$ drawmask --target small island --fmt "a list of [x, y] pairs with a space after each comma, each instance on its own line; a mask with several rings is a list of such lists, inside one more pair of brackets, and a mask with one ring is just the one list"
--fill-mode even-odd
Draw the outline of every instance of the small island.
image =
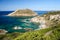
[[8, 16], [37, 16], [37, 13], [29, 9], [19, 10], [19, 9], [7, 15]]

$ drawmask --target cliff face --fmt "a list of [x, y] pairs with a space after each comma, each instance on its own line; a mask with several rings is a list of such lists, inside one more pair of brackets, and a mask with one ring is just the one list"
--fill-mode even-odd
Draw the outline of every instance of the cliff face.
[[23, 10], [16, 10], [16, 11], [9, 14], [7, 15], [10, 16], [36, 16], [37, 14], [31, 10], [30, 9], [27, 9]]
[[47, 24], [46, 26], [46, 21], [44, 17], [38, 16], [33, 18], [29, 21], [33, 22], [40, 23], [39, 28], [39, 29], [43, 29], [46, 28]]
[[43, 16], [38, 16], [31, 19], [30, 21], [33, 22], [37, 22], [38, 23], [39, 22], [40, 23], [39, 28], [42, 29], [43, 29], [55, 26], [58, 24], [59, 24], [60, 20], [60, 14], [51, 15], [53, 14], [49, 15], [45, 15], [42, 17]]

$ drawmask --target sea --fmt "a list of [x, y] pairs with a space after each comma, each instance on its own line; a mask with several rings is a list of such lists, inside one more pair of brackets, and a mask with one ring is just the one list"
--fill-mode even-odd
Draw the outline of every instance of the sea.
[[[23, 33], [28, 31], [35, 30], [39, 28], [39, 24], [38, 23], [34, 23], [29, 20], [34, 17], [30, 16], [32, 17], [14, 17], [4, 16], [9, 14], [15, 11], [0, 11], [0, 29], [8, 31], [8, 33], [17, 32], [23, 32]], [[38, 15], [42, 15], [48, 12], [46, 11], [35, 11]]]

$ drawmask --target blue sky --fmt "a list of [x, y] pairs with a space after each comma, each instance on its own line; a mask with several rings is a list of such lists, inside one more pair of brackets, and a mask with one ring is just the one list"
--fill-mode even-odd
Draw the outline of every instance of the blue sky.
[[42, 10], [46, 11], [55, 10], [60, 10], [60, 0], [0, 0], [0, 11], [9, 11], [19, 9], [26, 9], [27, 8], [33, 10]]

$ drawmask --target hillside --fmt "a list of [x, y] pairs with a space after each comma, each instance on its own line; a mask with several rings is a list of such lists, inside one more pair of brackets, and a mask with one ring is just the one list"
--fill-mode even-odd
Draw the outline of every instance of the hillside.
[[8, 16], [36, 16], [37, 14], [31, 10], [30, 9], [27, 9], [23, 10], [17, 10], [7, 15]]
[[53, 15], [60, 14], [60, 11], [49, 11], [48, 14], [43, 14], [46, 15]]

